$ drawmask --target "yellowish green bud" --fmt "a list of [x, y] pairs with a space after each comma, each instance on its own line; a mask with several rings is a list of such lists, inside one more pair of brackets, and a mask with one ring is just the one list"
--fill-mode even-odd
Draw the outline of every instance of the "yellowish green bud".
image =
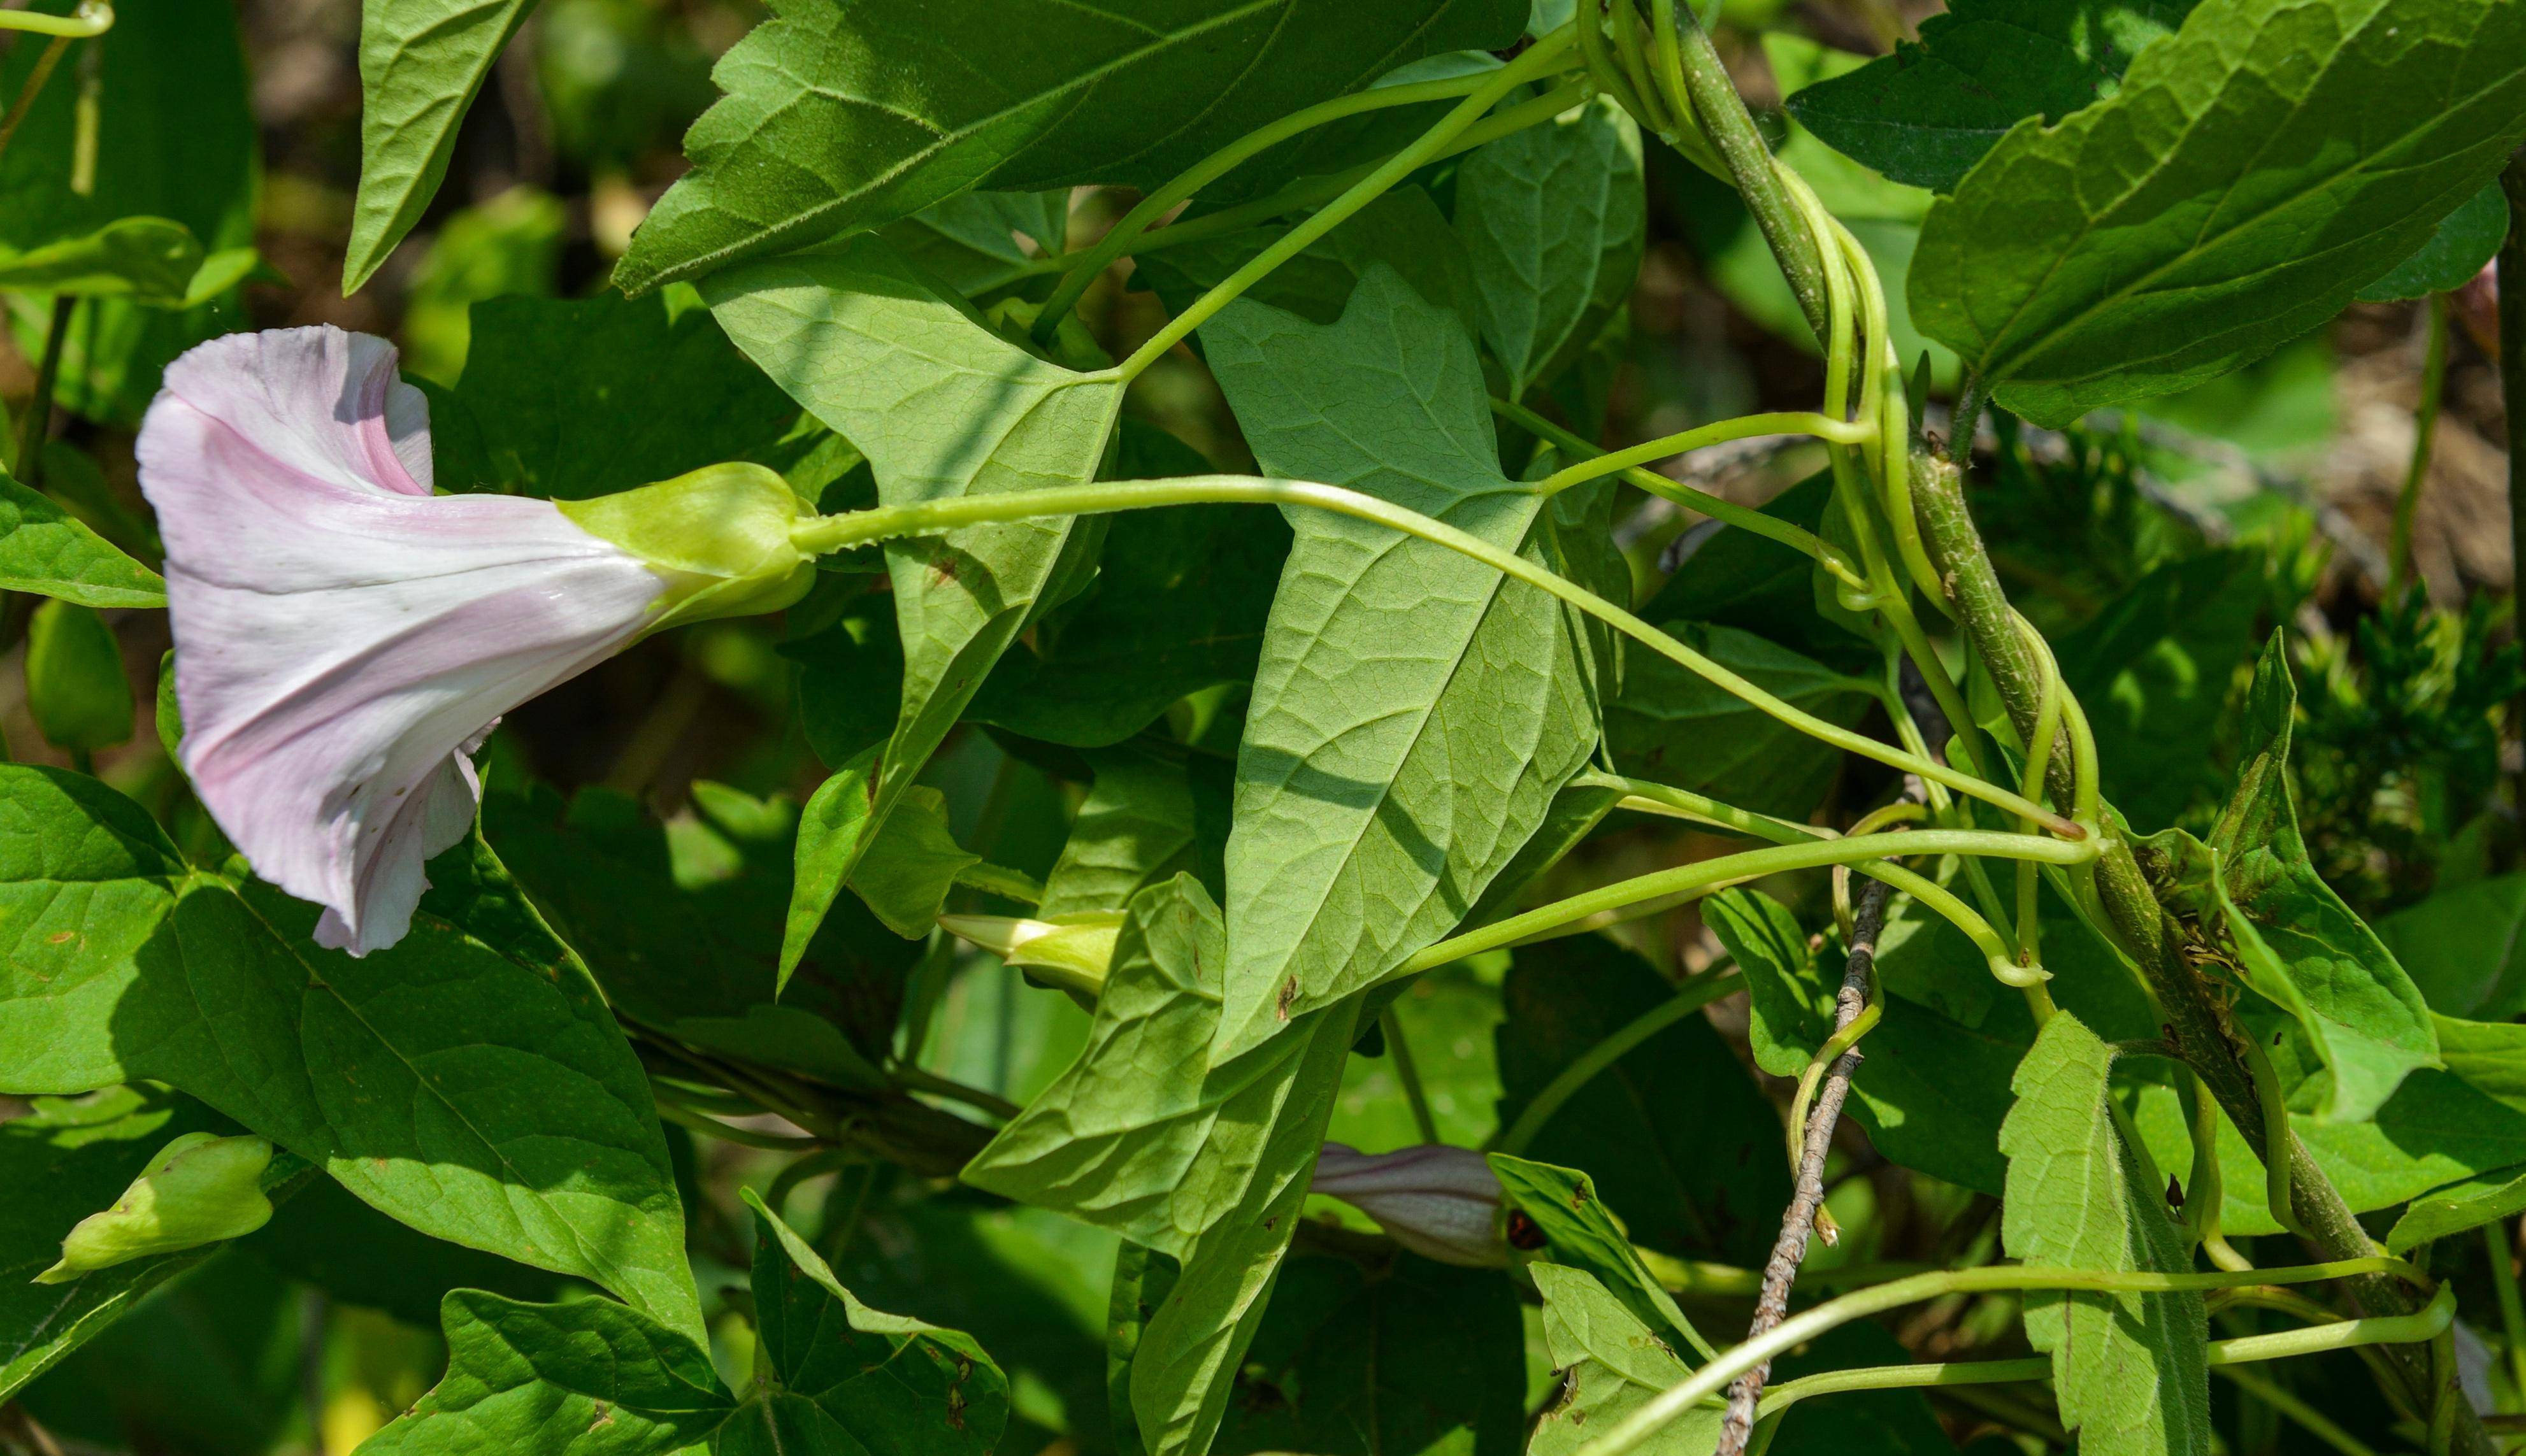
[[669, 581], [663, 612], [648, 630], [699, 621], [778, 611], [804, 596], [814, 578], [814, 559], [792, 542], [793, 527], [812, 515], [779, 474], [757, 464], [729, 463], [711, 466], [663, 482], [586, 500], [554, 502], [564, 515], [585, 530], [632, 553]]
[[1006, 965], [1037, 974], [1036, 978], [1066, 989], [1082, 990], [1091, 997], [1101, 988], [1109, 969], [1123, 916], [1111, 913], [1058, 917], [1050, 921], [969, 915], [941, 915], [938, 924], [956, 935], [1001, 958]]
[[244, 1235], [264, 1226], [274, 1210], [259, 1181], [273, 1155], [273, 1144], [257, 1136], [223, 1137], [204, 1131], [178, 1136], [159, 1151], [112, 1208], [83, 1219], [64, 1240], [62, 1260], [36, 1277], [35, 1282], [60, 1283], [142, 1257], [177, 1252]]

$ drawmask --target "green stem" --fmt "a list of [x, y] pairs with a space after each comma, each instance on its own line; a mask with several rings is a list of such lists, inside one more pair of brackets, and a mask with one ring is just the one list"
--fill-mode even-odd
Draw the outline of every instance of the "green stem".
[[1546, 477], [1533, 488], [1538, 495], [1552, 496], [1567, 488], [1653, 461], [1669, 458], [1729, 441], [1766, 435], [1804, 434], [1839, 443], [1858, 443], [1874, 438], [1872, 429], [1811, 412], [1776, 412], [1735, 418], [1580, 461]]
[[2508, 1222], [2502, 1219], [2483, 1226], [2495, 1292], [2501, 1319], [2514, 1392], [2518, 1400], [2526, 1403], [2526, 1304], [2521, 1304], [2518, 1280], [2512, 1263], [2514, 1258]]
[[1380, 1014], [1380, 1025], [1389, 1053], [1391, 1057], [1421, 1142], [1425, 1144], [1438, 1144], [1440, 1140], [1426, 1091], [1421, 1079], [1399, 1018], [1389, 1004]]
[[[1810, 557], [1854, 589], [1867, 588], [1859, 570], [1839, 550], [1810, 531], [1760, 511], [1679, 482], [1633, 465], [1620, 473], [1627, 483], [1726, 524], [1782, 544]], [[1573, 459], [1593, 460], [1606, 452], [1582, 437], [1522, 405], [1494, 397], [1490, 401], [1493, 413], [1550, 443]]]
[[[2030, 816], [2071, 841], [2088, 837], [2081, 828], [2006, 789], [1819, 719], [1788, 703], [1634, 615], [1512, 552], [1452, 527], [1358, 491], [1313, 482], [1207, 476], [1049, 487], [879, 507], [800, 522], [791, 538], [801, 551], [819, 555], [865, 542], [942, 532], [975, 525], [1178, 505], [1238, 503], [1311, 507], [1371, 522], [1457, 552], [1537, 588], [1613, 627], [1769, 717], [1832, 746], [1939, 782], [2015, 815]], [[2086, 856], [2073, 850], [2067, 864]]]
[[2415, 439], [2405, 478], [2398, 498], [2393, 518], [2386, 593], [2390, 601], [2397, 600], [2415, 575], [2412, 553], [2412, 530], [2416, 510], [2431, 463], [2436, 423], [2440, 415], [2449, 356], [2450, 303], [2446, 294], [2433, 292], [2427, 303], [2427, 343], [2415, 423]]
[[1811, 236], [1776, 172], [1773, 159], [1709, 36], [1689, 7], [1679, 7], [1674, 19], [1683, 83], [1700, 130], [1710, 138], [1782, 269], [1820, 342], [1831, 337], [1824, 266], [1818, 240]]
[[1705, 975], [1679, 988], [1676, 994], [1610, 1034], [1567, 1065], [1528, 1103], [1511, 1126], [1492, 1139], [1490, 1147], [1512, 1155], [1521, 1155], [1563, 1105], [1595, 1077], [1654, 1035], [1743, 984], [1742, 976], [1732, 972]]
[[101, 34], [112, 27], [116, 19], [113, 6], [105, 0], [82, 0], [74, 14], [66, 17], [28, 11], [0, 10], [0, 30], [16, 30], [44, 34], [63, 39], [90, 38]]
[[[1688, 1410], [1754, 1367], [1845, 1324], [1909, 1304], [1953, 1293], [2040, 1290], [2118, 1292], [2185, 1292], [2261, 1284], [2302, 1283], [2366, 1275], [2391, 1275], [2426, 1286], [2426, 1279], [2407, 1262], [2378, 1255], [2286, 1269], [2176, 1274], [1993, 1266], [1921, 1275], [1859, 1290], [1802, 1312], [1763, 1334], [1729, 1349], [1679, 1383], [1658, 1394], [1601, 1437], [1581, 1448], [1577, 1456], [1618, 1456], [1636, 1449]], [[2390, 1322], [2358, 1321], [2228, 1342], [2249, 1344], [2250, 1358], [2263, 1359], [2334, 1349], [2376, 1340], [2378, 1323], [2387, 1323], [2393, 1337], [2426, 1340], [2452, 1315], [2452, 1301], [2443, 1296], [2418, 1315]]]
[[[1481, 951], [1510, 945], [1563, 926], [1645, 900], [1721, 887], [1776, 874], [1840, 865], [1897, 883], [1881, 860], [1899, 855], [1953, 853], [2038, 858], [2055, 863], [2075, 863], [2088, 851], [2060, 840], [1983, 830], [1930, 829], [1803, 841], [1700, 861], [1601, 886], [1433, 944], [1403, 963], [1392, 975], [1409, 976]], [[1996, 943], [1998, 973], [2012, 970], [2007, 946]], [[1920, 880], [1896, 885], [1918, 895]]]
[[1380, 87], [1336, 98], [1288, 115], [1223, 147], [1147, 195], [1091, 247], [1065, 258], [1066, 274], [1043, 307], [1032, 331], [1039, 343], [1050, 343], [1059, 325], [1102, 271], [1134, 250], [1134, 244], [1166, 213], [1243, 162], [1276, 145], [1331, 122], [1383, 109], [1460, 98], [1481, 88], [1487, 77], [1477, 75], [1412, 84]]
[[40, 488], [43, 475], [43, 448], [51, 433], [55, 397], [71, 323], [78, 298], [66, 292], [55, 297], [32, 394], [22, 419], [16, 473], [19, 481], [31, 489]]
[[1384, 163], [1328, 205], [1292, 228], [1176, 316], [1119, 367], [1124, 379], [1134, 378], [1254, 284], [1422, 166], [1435, 159], [1447, 143], [1476, 124], [1497, 102], [1515, 88], [1557, 68], [1574, 40], [1574, 27], [1564, 25], [1495, 73], [1422, 136]]
[[896, 1068], [891, 1076], [898, 1084], [910, 1090], [924, 1091], [948, 1100], [956, 1101], [1005, 1120], [1015, 1119], [1025, 1110], [1020, 1105], [996, 1094], [942, 1077], [916, 1066], [904, 1065]]

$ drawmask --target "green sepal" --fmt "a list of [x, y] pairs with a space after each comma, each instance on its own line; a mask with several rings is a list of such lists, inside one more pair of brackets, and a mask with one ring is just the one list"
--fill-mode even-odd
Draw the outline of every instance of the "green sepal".
[[808, 513], [782, 476], [759, 464], [733, 462], [705, 467], [666, 481], [595, 498], [553, 503], [585, 530], [633, 554], [670, 582], [659, 617], [646, 628], [649, 632], [700, 621], [779, 611], [802, 598], [814, 581], [814, 559], [791, 542], [791, 528]]

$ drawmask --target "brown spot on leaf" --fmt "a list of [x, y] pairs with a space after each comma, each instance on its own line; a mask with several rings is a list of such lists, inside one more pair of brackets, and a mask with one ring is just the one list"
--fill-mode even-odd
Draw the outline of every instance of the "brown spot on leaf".
[[54, 933], [46, 938], [49, 945], [60, 945], [68, 943], [76, 938], [76, 931], [65, 929]]
[[587, 1430], [591, 1433], [609, 1427], [615, 1423], [610, 1403], [598, 1399], [594, 1404], [596, 1415]]
[[1298, 980], [1293, 975], [1284, 985], [1277, 999], [1276, 1014], [1280, 1021], [1287, 1022], [1289, 1018], [1289, 1010], [1299, 990]]
[[1512, 1248], [1524, 1252], [1532, 1252], [1546, 1247], [1548, 1237], [1540, 1224], [1521, 1208], [1509, 1212], [1506, 1224], [1505, 1239]]

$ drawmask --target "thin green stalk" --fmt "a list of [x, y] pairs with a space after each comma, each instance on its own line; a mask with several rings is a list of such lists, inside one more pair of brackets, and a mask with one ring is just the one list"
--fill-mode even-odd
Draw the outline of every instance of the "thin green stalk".
[[1462, 97], [1482, 87], [1486, 77], [1479, 75], [1402, 85], [1380, 87], [1340, 97], [1303, 109], [1245, 135], [1215, 152], [1144, 197], [1096, 243], [1065, 260], [1068, 271], [1039, 313], [1032, 333], [1039, 343], [1050, 343], [1059, 325], [1102, 271], [1133, 250], [1133, 245], [1164, 215], [1241, 163], [1278, 144], [1329, 123], [1373, 111]]
[[102, 34], [115, 24], [115, 12], [109, 0], [82, 0], [71, 16], [60, 16], [31, 11], [0, 10], [0, 30], [17, 30], [43, 34], [64, 39], [89, 38]]
[[[1688, 1410], [1754, 1367], [1844, 1324], [1909, 1304], [1953, 1293], [2058, 1289], [2106, 1292], [2183, 1292], [2263, 1284], [2304, 1283], [2363, 1275], [2389, 1274], [2426, 1287], [2426, 1278], [2406, 1261], [2379, 1256], [2262, 1271], [2167, 1274], [1994, 1266], [1920, 1275], [1856, 1291], [1795, 1315], [1767, 1332], [1729, 1349], [1679, 1383], [1658, 1394], [1601, 1437], [1581, 1448], [1577, 1456], [1619, 1456], [1636, 1449]], [[2398, 1341], [2426, 1340], [2452, 1316], [2452, 1299], [2443, 1295], [2419, 1315], [2380, 1321], [2358, 1321], [2222, 1343], [2246, 1346], [2248, 1359], [2264, 1359], [2335, 1349], [2376, 1340], [2381, 1323]]]
[[1566, 1066], [1527, 1104], [1513, 1124], [1490, 1141], [1490, 1148], [1521, 1156], [1560, 1108], [1591, 1079], [1650, 1037], [1743, 984], [1742, 976], [1734, 972], [1705, 975], [1679, 988], [1676, 994], [1599, 1041]]
[[1520, 85], [1557, 68], [1574, 39], [1574, 27], [1566, 26], [1541, 40], [1495, 73], [1434, 126], [1320, 211], [1299, 224], [1176, 316], [1119, 367], [1125, 379], [1134, 378], [1246, 290], [1437, 155], [1446, 143], [1475, 125], [1490, 107]]
[[[5, 115], [0, 117], [0, 153], [4, 153], [45, 84], [68, 51], [72, 37], [56, 35], [37, 59], [20, 92]], [[25, 13], [0, 11], [0, 17], [32, 18]]]
[[2400, 491], [2393, 518], [2389, 561], [2388, 600], [2398, 600], [2416, 575], [2412, 555], [2412, 530], [2417, 507], [2431, 463], [2436, 424], [2441, 411], [2449, 356], [2450, 303], [2447, 294], [2433, 292], [2428, 299], [2425, 360], [2415, 420], [2415, 439], [2405, 478]]
[[[1991, 831], [1930, 829], [1816, 840], [1753, 850], [1685, 865], [1614, 882], [1438, 942], [1404, 962], [1392, 975], [1409, 976], [1481, 951], [1513, 944], [1544, 931], [1642, 901], [1699, 889], [1711, 889], [1791, 871], [1843, 865], [1894, 881], [1879, 862], [1893, 856], [1947, 853], [2027, 856], [2067, 864], [2087, 852], [2065, 841]], [[2000, 944], [1996, 972], [2011, 969], [2006, 946]], [[1920, 894], [1917, 883], [1897, 886]]]
[[[1633, 465], [1620, 473], [1627, 483], [1726, 524], [1787, 546], [1815, 560], [1838, 578], [1855, 589], [1866, 590], [1866, 582], [1857, 568], [1838, 549], [1810, 531], [1760, 511], [1692, 487]], [[1550, 443], [1573, 459], [1592, 460], [1606, 453], [1595, 445], [1520, 404], [1494, 397], [1490, 401], [1493, 413]]]
[[54, 402], [71, 324], [78, 298], [66, 292], [55, 297], [32, 394], [22, 419], [16, 473], [19, 481], [31, 489], [40, 487], [43, 476], [43, 448], [51, 435]]
[[1829, 830], [1744, 810], [1693, 791], [1636, 778], [1589, 771], [1582, 781], [1598, 786], [1618, 789], [1628, 796], [1617, 807], [1682, 819], [1734, 830], [1776, 843], [1797, 843], [1838, 837]]
[[2514, 1393], [2519, 1402], [2526, 1403], [2526, 1304], [2522, 1304], [2513, 1260], [2512, 1234], [2506, 1219], [2483, 1226], [2497, 1302], [2501, 1313]]
[[[2072, 842], [2088, 837], [2081, 828], [2006, 788], [1895, 748], [1799, 710], [1636, 616], [1514, 553], [1452, 527], [1358, 491], [1314, 482], [1205, 476], [1049, 487], [889, 506], [809, 519], [792, 528], [792, 541], [803, 551], [819, 555], [865, 542], [941, 532], [974, 525], [1177, 505], [1233, 503], [1305, 506], [1371, 522], [1457, 552], [1539, 589], [1613, 627], [1771, 718], [1833, 746], [1946, 785], [2013, 815], [2030, 816]], [[2075, 863], [2091, 852], [2071, 848], [2060, 863]]]
[[1608, 17], [1612, 26], [1616, 54], [1632, 90], [1644, 107], [1641, 119], [1662, 136], [1681, 137], [1690, 127], [1678, 115], [1679, 101], [1665, 94], [1648, 62], [1637, 15], [1630, 0], [1609, 0]]
[[1005, 1120], [1016, 1119], [1024, 1110], [1022, 1106], [996, 1094], [943, 1077], [907, 1063], [894, 1069], [892, 1076], [896, 1083], [909, 1090], [922, 1091], [949, 1100], [956, 1101]]
[[1548, 497], [1570, 487], [1656, 460], [1667, 459], [1725, 442], [1765, 435], [1804, 434], [1843, 444], [1863, 442], [1874, 437], [1870, 428], [1810, 412], [1778, 412], [1739, 417], [1579, 461], [1544, 478], [1533, 487], [1535, 493]]
[[1389, 1053], [1392, 1059], [1421, 1142], [1425, 1144], [1438, 1144], [1440, 1140], [1426, 1091], [1422, 1082], [1400, 1021], [1392, 1005], [1388, 1005], [1380, 1014], [1380, 1025]]

